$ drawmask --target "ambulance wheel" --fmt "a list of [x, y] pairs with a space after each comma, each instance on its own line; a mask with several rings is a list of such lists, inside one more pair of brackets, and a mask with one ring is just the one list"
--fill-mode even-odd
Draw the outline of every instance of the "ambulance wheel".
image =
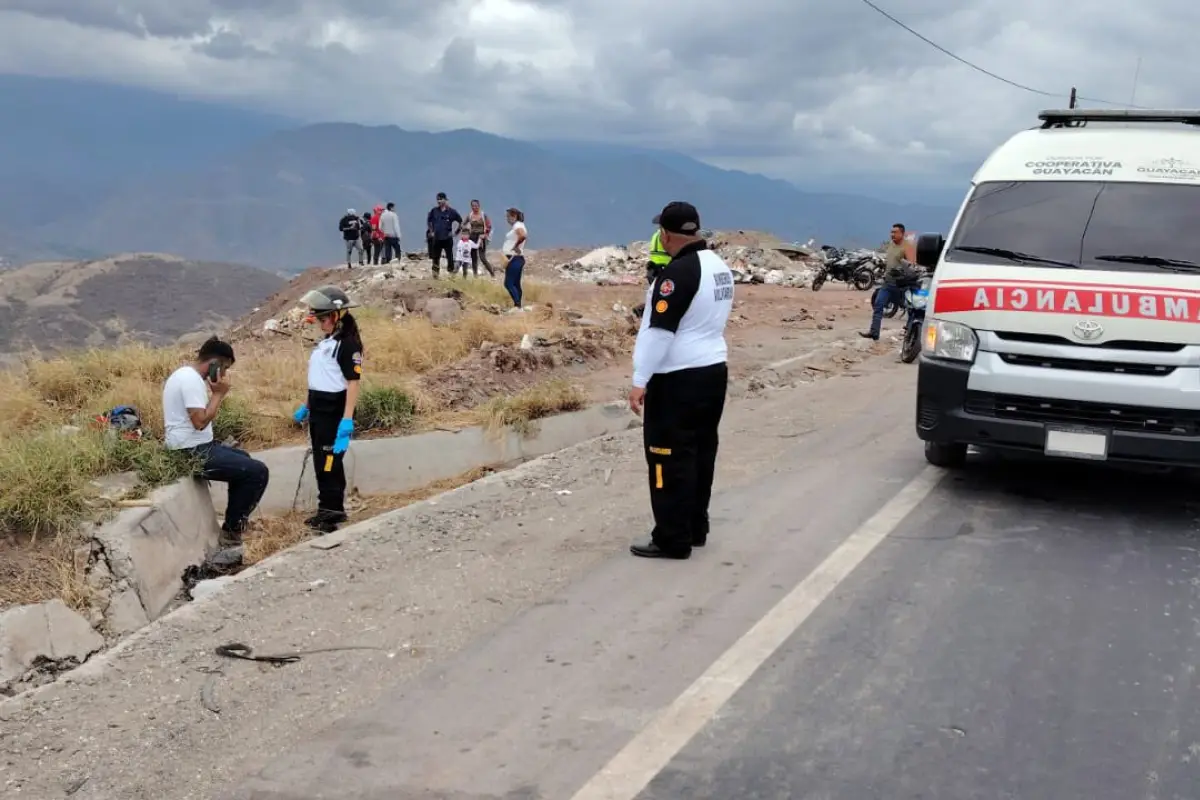
[[946, 469], [959, 469], [966, 465], [968, 445], [964, 444], [953, 443], [945, 444], [925, 441], [925, 458], [929, 464]]

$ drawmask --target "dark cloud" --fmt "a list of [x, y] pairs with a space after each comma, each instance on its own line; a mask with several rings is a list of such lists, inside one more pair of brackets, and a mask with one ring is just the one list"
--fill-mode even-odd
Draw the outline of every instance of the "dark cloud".
[[95, 76], [200, 94], [251, 97], [265, 107], [304, 116], [438, 129], [471, 126], [520, 137], [593, 139], [683, 149], [793, 176], [851, 171], [930, 176], [963, 169], [1016, 129], [1031, 125], [1039, 108], [1063, 104], [1073, 83], [1086, 96], [1129, 102], [1137, 58], [1142, 57], [1137, 103], [1191, 106], [1190, 89], [1200, 81], [1200, 68], [1187, 60], [1200, 6], [1178, 0], [1133, 3], [1100, 0], [877, 0], [883, 8], [970, 61], [1017, 82], [1061, 94], [1052, 98], [1024, 92], [981, 74], [911, 36], [857, 0], [736, 0], [440, 0], [431, 4], [400, 0], [18, 0], [0, 0], [0, 70]]

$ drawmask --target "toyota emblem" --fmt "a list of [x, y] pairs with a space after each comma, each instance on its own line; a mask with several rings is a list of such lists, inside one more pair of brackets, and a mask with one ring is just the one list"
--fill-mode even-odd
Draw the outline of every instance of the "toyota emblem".
[[1076, 323], [1073, 329], [1073, 334], [1078, 338], [1085, 341], [1091, 341], [1100, 337], [1104, 333], [1104, 328], [1097, 322], [1093, 320], [1086, 320]]

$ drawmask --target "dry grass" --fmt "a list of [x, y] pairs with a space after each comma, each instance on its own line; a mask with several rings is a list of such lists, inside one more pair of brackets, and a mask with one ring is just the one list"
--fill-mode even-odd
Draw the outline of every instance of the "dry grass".
[[[462, 293], [466, 301], [485, 307], [497, 306], [508, 309], [513, 303], [507, 291], [501, 283], [490, 280], [476, 279], [466, 279], [455, 277], [450, 280], [450, 285]], [[544, 284], [522, 282], [522, 300], [525, 305], [535, 305], [553, 302], [554, 294], [551, 287]]]
[[555, 378], [532, 386], [519, 393], [509, 396], [498, 396], [471, 413], [477, 423], [483, 426], [495, 436], [510, 427], [523, 435], [531, 434], [534, 421], [559, 413], [581, 409], [586, 405], [587, 396], [581, 389], [565, 379]]
[[[92, 480], [106, 473], [136, 470], [147, 487], [174, 481], [190, 468], [162, 449], [161, 392], [163, 381], [192, 355], [185, 349], [129, 345], [117, 348], [70, 353], [43, 360], [29, 360], [9, 372], [0, 402], [0, 531], [33, 537], [69, 535], [94, 504]], [[457, 363], [485, 343], [515, 344], [528, 332], [546, 333], [564, 323], [549, 308], [526, 314], [495, 314], [485, 309], [507, 305], [507, 293], [493, 281], [455, 279], [451, 285], [462, 293], [468, 309], [456, 324], [438, 327], [417, 315], [399, 320], [368, 308], [357, 313], [367, 347], [360, 431], [400, 431], [446, 423], [443, 406], [418, 388], [421, 374]], [[253, 450], [296, 441], [304, 434], [290, 421], [293, 410], [305, 397], [310, 342], [299, 336], [238, 344], [238, 361], [231, 375], [234, 388], [213, 425], [219, 441], [231, 436]], [[583, 406], [584, 395], [566, 381], [551, 380], [510, 397], [498, 396], [481, 408], [455, 417], [454, 424], [484, 424], [494, 432], [509, 426], [527, 431], [532, 420]], [[94, 418], [120, 403], [137, 407], [149, 438], [141, 443], [115, 439]], [[551, 288], [533, 283], [525, 291], [531, 303], [551, 303]]]
[[[348, 513], [351, 524], [401, 508], [480, 479], [494, 470], [489, 467], [475, 469], [405, 492], [352, 496], [348, 502]], [[254, 532], [246, 536], [244, 550], [244, 564], [249, 565], [256, 564], [274, 554], [313, 538], [314, 534], [305, 526], [304, 521], [310, 512], [294, 512], [280, 516], [269, 516], [255, 521]]]
[[69, 606], [79, 611], [86, 610], [91, 594], [86, 582], [82, 564], [75, 563], [73, 544], [64, 540], [51, 540], [40, 542], [0, 541], [0, 609], [11, 606], [39, 603], [59, 597]]

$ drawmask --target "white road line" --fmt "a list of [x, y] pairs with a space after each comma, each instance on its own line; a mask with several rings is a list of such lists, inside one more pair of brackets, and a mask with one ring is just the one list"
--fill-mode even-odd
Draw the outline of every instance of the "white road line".
[[943, 473], [929, 466], [859, 528], [719, 658], [715, 663], [627, 744], [611, 761], [575, 794], [571, 800], [633, 800], [688, 742], [710, 721], [725, 704], [832, 593], [934, 488]]

